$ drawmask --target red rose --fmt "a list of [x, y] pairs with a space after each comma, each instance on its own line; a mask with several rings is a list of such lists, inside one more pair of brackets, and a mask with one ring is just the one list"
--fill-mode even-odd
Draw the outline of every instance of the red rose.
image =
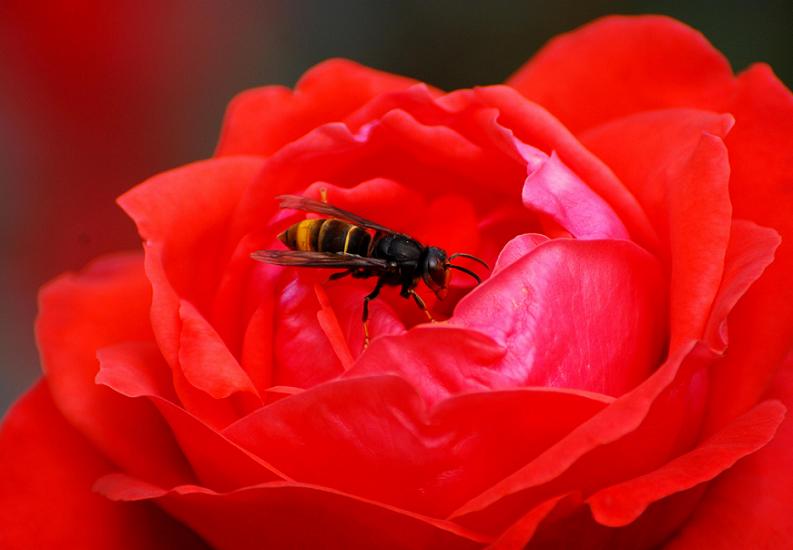
[[[274, 86], [245, 92], [231, 104], [216, 157], [156, 176], [119, 199], [144, 238], [144, 254], [101, 259], [80, 274], [63, 276], [43, 289], [37, 331], [46, 377], [12, 409], [2, 428], [0, 547], [54, 547], [380, 548], [575, 547], [780, 547], [793, 537], [793, 424], [783, 416], [793, 400], [793, 244], [793, 97], [765, 66], [755, 66], [738, 76], [698, 33], [664, 17], [613, 17], [554, 40], [505, 85], [445, 93], [338, 59], [313, 68], [292, 91]], [[421, 311], [388, 288], [371, 306], [372, 345], [362, 350], [361, 298], [373, 287], [372, 279], [325, 282], [327, 272], [267, 265], [250, 260], [251, 251], [279, 247], [274, 235], [306, 215], [277, 207], [276, 194], [318, 195], [323, 186], [332, 203], [444, 249], [478, 254], [495, 267], [481, 287], [457, 276], [445, 301], [420, 288], [438, 324], [425, 323]]]

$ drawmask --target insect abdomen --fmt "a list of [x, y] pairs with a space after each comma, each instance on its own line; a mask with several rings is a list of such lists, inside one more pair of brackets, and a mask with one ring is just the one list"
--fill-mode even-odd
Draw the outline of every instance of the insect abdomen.
[[367, 257], [371, 236], [366, 230], [358, 226], [336, 219], [307, 219], [292, 225], [277, 237], [291, 250], [353, 254]]

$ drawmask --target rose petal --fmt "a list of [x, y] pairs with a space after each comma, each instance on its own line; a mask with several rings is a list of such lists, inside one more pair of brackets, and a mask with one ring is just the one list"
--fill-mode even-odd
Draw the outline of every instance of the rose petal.
[[273, 361], [274, 384], [308, 388], [337, 376], [344, 371], [342, 364], [334, 351], [330, 341], [320, 325], [316, 315], [322, 309], [313, 290], [314, 282], [296, 278], [286, 285], [276, 299], [278, 306], [276, 313], [279, 322], [275, 329]]
[[99, 370], [95, 377], [96, 384], [110, 387], [119, 393], [128, 397], [136, 397], [144, 395], [155, 395], [172, 402], [177, 400], [171, 381], [171, 372], [154, 342], [142, 342], [128, 341], [109, 346], [105, 346], [97, 351], [96, 356], [99, 362]]
[[692, 338], [703, 338], [709, 312], [713, 305], [723, 274], [730, 229], [731, 205], [726, 187], [729, 180], [729, 162], [726, 148], [720, 138], [705, 134], [694, 153], [679, 180], [679, 185], [672, 189], [670, 199], [670, 243], [672, 251], [672, 265], [670, 299], [670, 349]]
[[575, 170], [581, 170], [597, 191], [620, 205], [620, 213], [647, 243], [653, 239], [646, 230], [636, 228], [647, 222], [636, 219], [642, 215], [632, 198], [602, 163], [586, 151], [555, 119], [508, 88], [477, 90], [477, 94], [457, 94], [460, 105], [449, 106], [440, 103], [447, 98], [428, 98], [426, 109], [457, 124], [439, 126], [424, 123], [421, 117], [425, 112], [410, 112], [401, 108], [389, 110], [381, 118], [363, 126], [354, 134], [341, 124], [323, 126], [285, 147], [269, 160], [258, 182], [250, 188], [235, 216], [235, 234], [262, 230], [262, 221], [273, 217], [278, 212], [272, 196], [282, 193], [296, 193], [319, 181], [347, 186], [375, 177], [390, 178], [432, 197], [437, 195], [475, 193], [485, 185], [494, 190], [475, 204], [478, 213], [500, 206], [513, 198], [525, 179], [526, 161], [516, 150], [516, 141], [511, 131], [503, 126], [498, 112], [491, 104], [504, 105], [511, 122], [519, 123], [522, 132], [559, 151], [560, 158]]
[[[480, 254], [484, 257], [497, 259], [490, 264], [492, 269], [491, 276], [498, 270], [499, 257], [510, 247], [510, 242], [525, 235], [536, 235], [543, 242], [549, 238], [541, 232], [547, 231], [547, 226], [538, 218], [533, 219], [531, 215], [527, 216], [527, 211], [522, 205], [506, 204], [500, 208], [495, 209], [480, 219], [478, 226], [480, 237]], [[504, 266], [512, 262], [505, 262]], [[528, 247], [528, 242], [523, 244]], [[524, 245], [515, 249], [516, 251]], [[517, 255], [522, 256], [523, 252]], [[540, 244], [539, 240], [536, 244]]]
[[301, 481], [319, 484], [436, 517], [445, 514], [462, 501], [507, 474], [602, 408], [606, 403], [583, 394], [539, 389], [481, 393], [462, 395], [441, 402], [428, 413], [412, 387], [396, 375], [352, 378], [324, 384], [272, 404], [230, 426], [223, 432], [229, 438]]
[[729, 96], [733, 87], [732, 71], [726, 59], [698, 32], [678, 21], [665, 16], [609, 16], [554, 39], [510, 78], [509, 83], [527, 97], [543, 105], [576, 133], [606, 121], [641, 111], [671, 107], [707, 108]]
[[112, 470], [113, 466], [96, 451], [80, 433], [67, 423], [53, 404], [46, 383], [40, 382], [13, 406], [4, 419], [0, 431], [0, 507], [3, 511], [0, 521], [0, 548], [36, 548], [130, 549], [145, 548], [206, 548], [205, 544], [192, 532], [151, 504], [112, 502], [90, 490], [96, 479]]
[[632, 243], [625, 241], [590, 241], [556, 240], [538, 246], [530, 253], [492, 277], [459, 302], [450, 324], [483, 332], [505, 348], [506, 354], [500, 367], [518, 384], [574, 388], [612, 395], [620, 395], [644, 379], [661, 353], [664, 328], [663, 284], [659, 267], [652, 257]]
[[180, 300], [187, 299], [205, 315], [209, 312], [212, 297], [219, 283], [222, 268], [227, 262], [235, 242], [241, 237], [228, 230], [229, 221], [243, 190], [261, 169], [262, 161], [255, 158], [234, 157], [196, 163], [155, 176], [119, 198], [119, 203], [136, 222], [145, 242], [145, 269], [152, 286], [151, 322], [158, 343], [166, 359], [172, 367], [176, 391], [183, 403], [203, 419], [215, 426], [226, 425], [239, 414], [235, 409], [251, 406], [244, 398], [214, 399], [188, 382], [179, 364], [179, 345], [182, 334], [182, 321], [179, 310]]
[[[268, 160], [260, 178], [244, 197], [235, 217], [235, 229], [231, 232], [243, 234], [262, 229], [262, 220], [274, 218], [278, 207], [272, 197], [284, 193], [300, 193], [312, 183], [329, 182], [348, 187], [375, 178], [391, 179], [431, 197], [441, 194], [463, 194], [481, 189], [483, 184], [496, 187], [497, 192], [484, 197], [481, 207], [503, 203], [500, 191], [516, 197], [525, 176], [525, 171], [517, 160], [505, 163], [503, 154], [493, 158], [465, 136], [448, 127], [426, 126], [406, 111], [394, 110], [353, 134], [342, 124], [330, 124], [319, 128], [287, 146]], [[504, 172], [504, 166], [510, 166], [509, 176], [495, 177]]]
[[117, 474], [106, 476], [96, 485], [99, 491], [116, 500], [154, 499], [174, 515], [195, 529], [216, 548], [234, 550], [288, 547], [357, 548], [374, 547], [388, 549], [434, 548], [465, 549], [481, 548], [489, 539], [449, 522], [417, 514], [359, 497], [312, 485], [292, 483], [275, 483], [256, 485], [228, 493], [217, 493], [197, 486], [183, 486], [166, 490]]
[[[457, 252], [464, 252], [478, 254], [480, 246], [480, 237], [477, 226], [476, 202], [461, 194], [443, 194], [434, 199], [421, 214], [419, 221], [411, 235], [423, 243], [442, 248], [451, 254]], [[454, 263], [466, 262], [461, 259]]]
[[216, 155], [221, 156], [249, 154], [267, 156], [322, 124], [343, 120], [349, 114], [372, 99], [391, 91], [403, 89], [415, 84], [414, 80], [374, 70], [344, 59], [331, 59], [315, 66], [304, 75], [297, 84], [294, 92], [279, 86], [270, 86], [249, 90], [236, 96], [229, 105]]
[[634, 477], [657, 468], [693, 444], [698, 434], [706, 393], [704, 370], [713, 361], [713, 355], [705, 348], [692, 343], [671, 357], [646, 381], [573, 430], [557, 443], [549, 447], [535, 459], [464, 504], [449, 516], [465, 525], [487, 532], [501, 532], [533, 507], [552, 497], [572, 491], [593, 491], [600, 487]]
[[581, 134], [581, 141], [610, 167], [636, 198], [665, 242], [669, 234], [669, 198], [671, 191], [678, 185], [676, 180], [669, 172], [671, 166], [684, 163], [696, 148], [703, 134], [710, 134], [723, 138], [728, 135], [734, 124], [733, 116], [701, 110], [680, 108], [651, 111], [634, 114], [597, 126]]
[[707, 439], [691, 451], [672, 460], [657, 470], [614, 486], [603, 489], [586, 499], [596, 520], [603, 525], [618, 527], [631, 523], [652, 503], [675, 493], [687, 490], [697, 485], [711, 480], [721, 473], [735, 465], [737, 461], [765, 446], [773, 437], [784, 417], [786, 409], [779, 401], [767, 401], [757, 406], [716, 434]]
[[[457, 179], [456, 184], [445, 189], [441, 188], [445, 191], [467, 187], [471, 189], [480, 186], [471, 184], [471, 179], [475, 182], [490, 181], [495, 191], [508, 192], [510, 186], [518, 183], [514, 179], [494, 176], [502, 171], [482, 147], [474, 143], [466, 136], [448, 126], [432, 126], [423, 124], [411, 114], [402, 110], [391, 110], [381, 119], [379, 125], [373, 128], [373, 139], [378, 137], [391, 143], [409, 155], [414, 161], [431, 169], [443, 172]], [[402, 182], [412, 181], [417, 183], [415, 178], [404, 178], [399, 178]]]
[[275, 316], [276, 303], [272, 294], [283, 285], [284, 270], [278, 266], [263, 264], [252, 260], [250, 253], [258, 248], [258, 239], [248, 235], [240, 241], [225, 271], [214, 300], [212, 311], [213, 325], [220, 334], [228, 335], [224, 340], [231, 349], [240, 349], [240, 363], [260, 393], [272, 384], [273, 370], [273, 353], [275, 329], [278, 320]]
[[[168, 367], [161, 355], [151, 345], [132, 345], [128, 343], [103, 349], [100, 355], [100, 370], [97, 376], [97, 383], [113, 390], [130, 402], [136, 402], [140, 398], [148, 398], [156, 407], [167, 423], [178, 444], [179, 448], [202, 483], [219, 490], [226, 490], [259, 482], [286, 478], [282, 474], [265, 463], [249, 454], [170, 400], [157, 380]], [[181, 483], [194, 477], [182, 477]], [[146, 459], [151, 460], [155, 455], [147, 454]]]
[[628, 239], [628, 233], [620, 220], [606, 202], [597, 195], [568, 168], [561, 162], [556, 153], [552, 153], [537, 169], [531, 172], [525, 181], [522, 193], [522, 199], [525, 207], [546, 213], [575, 237], [581, 239]]
[[442, 324], [427, 326], [419, 326], [405, 334], [377, 338], [363, 353], [352, 369], [345, 373], [345, 378], [390, 373], [397, 374], [409, 382], [421, 395], [425, 403], [430, 406], [453, 395], [465, 392], [484, 391], [499, 389], [510, 389], [519, 385], [497, 370], [505, 351], [488, 337], [477, 332]]
[[554, 515], [569, 513], [569, 507], [575, 507], [581, 500], [581, 496], [571, 492], [571, 494], [554, 497], [536, 506], [505, 530], [489, 548], [493, 550], [516, 550], [526, 548], [531, 541], [536, 531], [544, 521], [552, 520]]
[[381, 118], [391, 111], [399, 109], [409, 113], [424, 124], [435, 126], [449, 126], [449, 122], [454, 118], [454, 109], [447, 108], [439, 102], [439, 94], [423, 83], [418, 83], [405, 89], [392, 91], [379, 95], [349, 115], [344, 120], [345, 124], [352, 130], [356, 131], [373, 121]]
[[47, 376], [54, 402], [66, 419], [90, 440], [92, 444], [117, 465], [148, 479], [177, 482], [189, 475], [181, 453], [174, 443], [167, 427], [148, 403], [130, 401], [96, 385], [94, 380], [99, 367], [96, 357], [98, 349], [127, 341], [146, 341], [152, 338], [148, 319], [151, 291], [144, 275], [140, 256], [136, 253], [103, 258], [90, 265], [81, 273], [64, 275], [47, 284], [40, 293], [40, 312], [36, 327], [43, 368]]
[[181, 300], [179, 310], [179, 314], [182, 325], [179, 343], [179, 364], [186, 378], [194, 387], [205, 392], [215, 399], [225, 398], [237, 392], [248, 392], [258, 397], [258, 394], [250, 379], [215, 331], [191, 303]]
[[[524, 385], [514, 379], [514, 373], [503, 367], [503, 360], [506, 350], [481, 333], [452, 326], [445, 323], [418, 326], [402, 335], [379, 338], [361, 356], [352, 369], [345, 373], [345, 378], [390, 373], [396, 374], [409, 382], [419, 393], [426, 404], [432, 406], [454, 395], [497, 390], [510, 390]], [[558, 391], [607, 404], [614, 400], [606, 395], [567, 389]]]
[[[315, 182], [308, 187], [303, 195], [316, 200], [322, 199], [320, 191], [324, 188], [327, 194], [328, 202], [338, 207], [374, 221], [396, 231], [407, 231], [416, 224], [416, 219], [421, 211], [425, 209], [427, 200], [419, 190], [413, 189], [395, 180], [384, 178], [373, 178], [349, 187], [344, 187], [324, 182]], [[395, 208], [395, 205], [411, 205], [411, 209]]]
[[491, 273], [491, 277], [522, 258], [530, 253], [539, 245], [548, 242], [548, 237], [540, 234], [524, 234], [515, 237], [507, 243], [501, 251]]
[[498, 111], [482, 103], [476, 94], [470, 90], [459, 90], [445, 95], [439, 96], [424, 85], [416, 85], [406, 90], [383, 95], [372, 101], [345, 121], [351, 129], [358, 130], [378, 120], [386, 121], [392, 116], [400, 117], [406, 114], [424, 127], [432, 129], [427, 134], [451, 131], [451, 135], [458, 134], [480, 149], [479, 154], [488, 164], [490, 169], [490, 178], [492, 182], [510, 182], [521, 176], [515, 161], [522, 164], [520, 156], [515, 150], [513, 133], [498, 123]]
[[[793, 477], [789, 476], [790, 466], [793, 461], [793, 420], [788, 412], [776, 436], [768, 445], [756, 453], [744, 459], [714, 482], [685, 527], [669, 545], [672, 550], [707, 547], [715, 550], [737, 548], [781, 548], [788, 544], [793, 536], [793, 523], [789, 520], [793, 515], [793, 502], [790, 497], [793, 492]], [[793, 406], [793, 355], [772, 382], [768, 397], [780, 399], [790, 411]]]
[[[616, 528], [603, 526], [593, 519], [589, 507], [581, 503], [581, 496], [576, 493], [567, 494], [567, 498], [560, 501], [555, 497], [534, 508], [539, 512], [555, 501], [560, 502], [536, 525], [529, 524], [534, 528], [529, 544], [538, 548], [554, 547], [559, 548], [574, 548], [580, 545], [580, 540], [586, 540], [587, 547], [598, 548], [619, 548], [623, 549], [644, 548], [661, 548], [670, 535], [679, 529], [684, 523], [701, 498], [703, 491], [697, 488], [676, 494], [662, 501], [654, 503], [635, 521], [623, 527]], [[516, 524], [504, 533], [509, 534], [521, 524]], [[526, 537], [521, 538], [515, 537], [514, 542], [526, 541]], [[511, 546], [516, 549], [525, 546]]]
[[353, 363], [353, 357], [343, 333], [338, 320], [327, 295], [319, 284], [314, 284], [314, 290], [316, 295], [321, 309], [317, 312], [317, 319], [323, 331], [326, 335], [330, 343], [344, 370], [348, 371], [351, 367]]
[[[724, 135], [732, 125], [732, 118], [695, 110], [667, 110], [634, 115], [597, 128], [583, 136], [584, 143], [608, 163], [635, 194], [658, 228], [664, 245], [662, 254], [671, 262], [670, 319], [672, 347], [690, 338], [701, 338], [722, 277], [731, 220], [731, 208], [729, 190], [730, 165], [726, 148], [715, 132]], [[653, 139], [644, 139], [651, 134]]]
[[766, 228], [744, 220], [734, 220], [731, 227], [730, 238], [726, 254], [724, 275], [708, 321], [705, 339], [714, 351], [725, 352], [728, 340], [727, 317], [738, 301], [773, 261], [775, 250], [779, 247], [781, 240], [778, 233], [772, 229]]
[[533, 146], [549, 154], [554, 151], [558, 154], [560, 159], [596, 193], [606, 201], [617, 214], [630, 233], [633, 240], [651, 250], [656, 249], [658, 237], [636, 200], [603, 161], [586, 149], [572, 133], [552, 115], [540, 106], [527, 100], [516, 91], [506, 86], [492, 86], [476, 89], [477, 96], [487, 105], [497, 108], [499, 113], [498, 121], [504, 127], [509, 128], [520, 141]]
[[[337, 317], [341, 329], [353, 358], [357, 358], [364, 349], [364, 333], [362, 321], [363, 299], [373, 289], [375, 284], [374, 280], [353, 281], [353, 280], [335, 282], [325, 286], [330, 304]], [[405, 302], [397, 293], [395, 288], [382, 290], [379, 298], [369, 304], [369, 337], [373, 341], [384, 335], [399, 334], [406, 330], [401, 318], [409, 317], [404, 315], [399, 315], [391, 305], [395, 302]], [[409, 313], [415, 313], [419, 310], [411, 303], [404, 305], [413, 306]], [[427, 321], [425, 317], [419, 312], [421, 322]]]
[[779, 364], [784, 360], [793, 342], [793, 286], [790, 281], [793, 270], [793, 196], [790, 189], [793, 181], [793, 95], [773, 74], [767, 66], [755, 65], [740, 76], [738, 93], [731, 110], [736, 116], [736, 129], [725, 139], [730, 151], [731, 176], [730, 189], [736, 216], [776, 230], [782, 238], [782, 243], [776, 251], [775, 260], [738, 303], [728, 319], [730, 338], [729, 352], [718, 368], [718, 377], [714, 380], [713, 415], [712, 423], [715, 428], [751, 407], [765, 391]]
[[141, 235], [146, 241], [146, 272], [152, 283], [153, 295], [151, 322], [158, 342], [169, 364], [173, 367], [177, 366], [180, 331], [179, 298], [189, 299], [202, 312], [218, 284], [221, 268], [227, 259], [223, 257], [226, 248], [242, 236], [228, 232], [227, 224], [242, 192], [262, 168], [262, 160], [254, 158], [228, 158], [196, 163], [157, 175], [129, 191], [118, 199], [119, 204], [135, 221]]

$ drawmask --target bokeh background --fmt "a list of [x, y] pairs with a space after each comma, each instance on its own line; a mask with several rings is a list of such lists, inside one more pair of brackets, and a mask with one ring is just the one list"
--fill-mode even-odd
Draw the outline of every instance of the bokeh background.
[[33, 333], [37, 287], [63, 271], [78, 269], [95, 256], [114, 250], [138, 248], [139, 242], [133, 227], [113, 201], [121, 192], [154, 173], [211, 155], [227, 101], [239, 90], [269, 83], [293, 85], [303, 70], [328, 57], [343, 56], [383, 70], [406, 74], [445, 89], [499, 83], [551, 37], [608, 13], [661, 13], [671, 15], [701, 30], [740, 70], [755, 61], [768, 61], [789, 88], [793, 82], [793, 4], [789, 1], [701, 0], [610, 2], [594, 0], [521, 1], [405, 0], [273, 0], [265, 1], [157, 0], [51, 0], [46, 2], [3, 0], [0, 8], [0, 252], [0, 414], [40, 374]]

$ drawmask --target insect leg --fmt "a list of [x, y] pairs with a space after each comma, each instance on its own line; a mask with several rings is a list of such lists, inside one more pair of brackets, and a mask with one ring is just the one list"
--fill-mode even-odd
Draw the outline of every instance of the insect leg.
[[369, 343], [368, 316], [368, 306], [369, 302], [377, 297], [384, 283], [382, 279], [378, 279], [375, 287], [371, 293], [364, 298], [362, 320], [364, 332], [364, 347], [367, 347]]
[[348, 270], [344, 271], [335, 273], [332, 274], [328, 277], [327, 282], [334, 281], [343, 278], [352, 274], [354, 270]]
[[415, 290], [411, 289], [407, 292], [411, 295], [418, 306], [425, 314], [430, 322], [435, 322], [435, 321], [422, 298], [417, 294]]

